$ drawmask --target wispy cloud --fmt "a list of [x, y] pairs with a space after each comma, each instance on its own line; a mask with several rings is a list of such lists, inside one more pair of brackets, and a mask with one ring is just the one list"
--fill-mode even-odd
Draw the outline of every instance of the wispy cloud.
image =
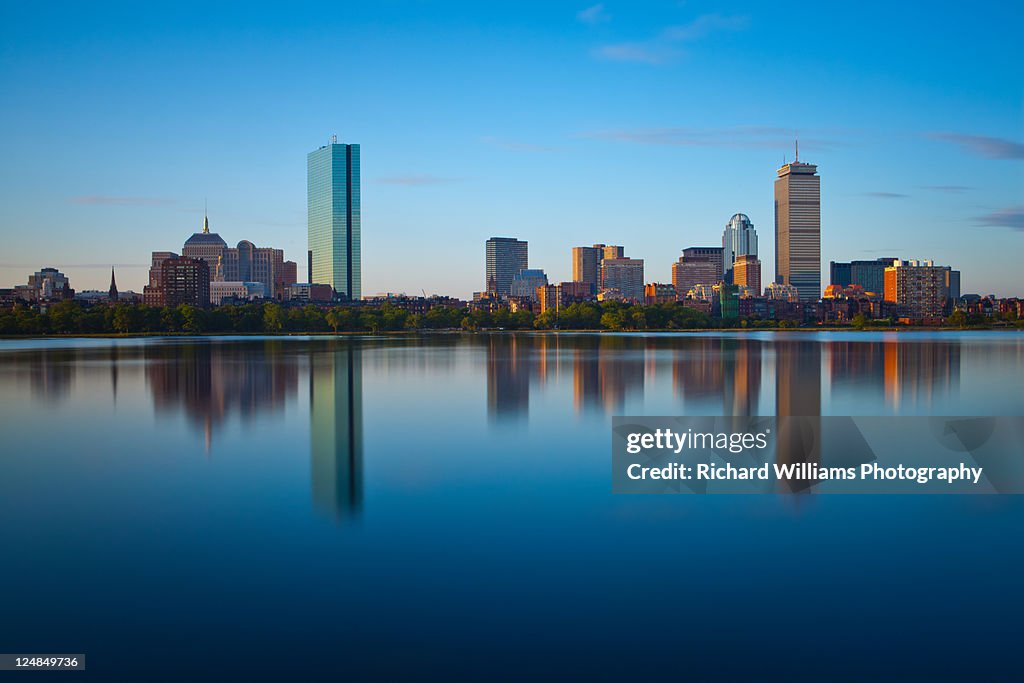
[[910, 195], [899, 193], [880, 191], [870, 191], [862, 193], [863, 196], [875, 198], [890, 199], [899, 199], [906, 198]]
[[972, 190], [972, 187], [959, 185], [927, 185], [923, 186], [919, 186], [923, 189], [939, 192], [955, 194]]
[[177, 203], [175, 199], [152, 197], [125, 196], [86, 195], [73, 197], [69, 199], [70, 203], [81, 205], [98, 205], [131, 206], [137, 207], [146, 206], [171, 206]]
[[408, 175], [381, 177], [376, 179], [377, 183], [386, 184], [412, 186], [422, 186], [443, 184], [459, 182], [461, 178], [444, 177], [424, 174], [412, 174]]
[[597, 48], [593, 51], [593, 55], [599, 59], [610, 61], [643, 63], [654, 65], [665, 63], [678, 55], [679, 51], [671, 48], [670, 46], [651, 43], [626, 42], [622, 43], [604, 45]]
[[715, 32], [724, 31], [737, 31], [746, 29], [749, 24], [749, 19], [745, 16], [725, 16], [718, 14], [706, 14], [700, 16], [688, 23], [669, 27], [664, 30], [661, 37], [665, 40], [676, 42], [687, 42], [697, 40]]
[[514, 141], [505, 140], [490, 136], [483, 136], [481, 141], [492, 146], [509, 151], [530, 152], [554, 152], [557, 148], [552, 146], [530, 142]]
[[[620, 128], [585, 131], [577, 136], [583, 138], [659, 146], [711, 147], [789, 149], [793, 144], [795, 133], [793, 129], [768, 126], [739, 126], [727, 128], [662, 127], [658, 128]], [[825, 137], [828, 131], [818, 131], [819, 135], [810, 137], [800, 135], [800, 145], [806, 149], [820, 150], [841, 147], [844, 143], [832, 137]]]
[[957, 144], [971, 152], [987, 158], [998, 159], [1024, 159], [1024, 144], [1003, 138], [978, 135], [947, 132], [929, 133], [931, 138]]
[[609, 21], [611, 17], [606, 11], [603, 3], [598, 3], [580, 11], [575, 15], [578, 21], [585, 24], [593, 25]]
[[977, 223], [984, 226], [993, 227], [1004, 227], [1019, 231], [1024, 231], [1024, 205], [1019, 205], [1000, 210], [981, 216], [977, 218]]
[[750, 23], [746, 16], [726, 16], [718, 14], [706, 14], [697, 17], [690, 22], [666, 27], [653, 37], [640, 41], [629, 41], [599, 46], [593, 52], [593, 56], [603, 60], [652, 64], [663, 64], [683, 54], [682, 46], [719, 32], [745, 30]]

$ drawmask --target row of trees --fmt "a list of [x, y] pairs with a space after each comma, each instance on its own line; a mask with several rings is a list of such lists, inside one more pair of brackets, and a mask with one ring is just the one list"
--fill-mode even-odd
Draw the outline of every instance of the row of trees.
[[[374, 332], [409, 330], [453, 329], [479, 330], [492, 329], [524, 330], [531, 329], [604, 330], [673, 329], [685, 330], [729, 327], [746, 328], [790, 328], [799, 326], [794, 320], [768, 321], [751, 319], [713, 320], [703, 312], [675, 303], [632, 305], [615, 302], [570, 304], [557, 312], [551, 311], [536, 315], [528, 311], [510, 312], [507, 308], [492, 312], [457, 308], [436, 307], [423, 314], [409, 312], [388, 304], [378, 306], [321, 308], [316, 306], [286, 307], [273, 303], [255, 303], [206, 309], [185, 305], [173, 307], [153, 307], [142, 305], [126, 305], [82, 307], [72, 300], [49, 306], [45, 312], [22, 306], [0, 311], [0, 335], [95, 334], [146, 334], [261, 333]], [[955, 312], [948, 321], [951, 326], [965, 327], [985, 324], [985, 320]], [[872, 321], [859, 316], [853, 320], [854, 327], [862, 328], [892, 321]]]
[[711, 326], [711, 319], [704, 313], [673, 303], [648, 306], [628, 305], [617, 302], [571, 304], [557, 313], [549, 311], [540, 316], [528, 311], [511, 312], [504, 308], [493, 312], [436, 306], [425, 313], [413, 313], [391, 305], [323, 308], [311, 305], [303, 307], [286, 307], [273, 303], [254, 303], [205, 309], [187, 305], [160, 307], [126, 304], [84, 307], [72, 300], [48, 306], [44, 312], [24, 305], [0, 311], [0, 335], [92, 334], [161, 334], [355, 332], [376, 332], [406, 330], [456, 329], [476, 330], [495, 329], [523, 330], [528, 329], [703, 329]]

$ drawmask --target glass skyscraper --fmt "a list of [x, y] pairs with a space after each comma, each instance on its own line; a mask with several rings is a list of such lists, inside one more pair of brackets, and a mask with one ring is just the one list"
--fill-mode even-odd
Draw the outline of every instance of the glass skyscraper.
[[736, 260], [739, 256], [748, 255], [758, 257], [757, 234], [751, 221], [745, 214], [735, 213], [727, 224], [723, 233], [722, 243], [723, 247], [723, 266], [727, 282], [732, 282], [731, 274]]
[[341, 144], [333, 142], [308, 154], [307, 163], [308, 205], [308, 254], [309, 282], [316, 284], [330, 284], [338, 294], [352, 300], [359, 300], [361, 296], [361, 245], [359, 144]]

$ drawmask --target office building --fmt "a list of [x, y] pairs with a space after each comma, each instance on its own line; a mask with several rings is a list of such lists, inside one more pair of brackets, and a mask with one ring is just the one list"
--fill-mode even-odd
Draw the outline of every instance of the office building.
[[940, 318], [946, 313], [949, 296], [948, 283], [950, 270], [949, 266], [935, 266], [931, 260], [921, 261], [914, 260], [908, 261], [895, 260], [885, 271], [884, 300], [897, 303], [898, 316], [914, 319]]
[[644, 298], [644, 259], [620, 258], [604, 258], [602, 264], [602, 291], [612, 290], [620, 293], [623, 299], [630, 301], [642, 302]]
[[68, 300], [75, 298], [75, 292], [70, 286], [70, 280], [56, 268], [46, 267], [29, 276], [27, 285], [18, 285], [14, 287], [13, 298], [17, 300], [32, 302], [42, 302]]
[[649, 305], [654, 304], [674, 302], [677, 298], [677, 292], [674, 286], [670, 284], [654, 283], [647, 283], [644, 289], [644, 303]]
[[[205, 260], [210, 271], [210, 282], [261, 283], [263, 287], [260, 297], [283, 298], [287, 285], [291, 284], [296, 276], [296, 263], [285, 260], [283, 250], [270, 247], [256, 247], [252, 242], [245, 240], [239, 242], [236, 247], [228, 247], [225, 241], [219, 234], [210, 232], [208, 217], [204, 216], [203, 229], [189, 237], [182, 246], [181, 257]], [[177, 255], [172, 252], [153, 252], [153, 263], [150, 274], [150, 284], [154, 287], [154, 271], [159, 274], [159, 260]]]
[[802, 301], [816, 302], [821, 296], [820, 227], [820, 177], [816, 174], [817, 165], [800, 162], [797, 154], [797, 160], [778, 169], [775, 184], [775, 243], [776, 283], [796, 286]]
[[606, 245], [594, 245], [602, 248], [602, 259], [620, 259], [625, 258], [624, 253], [624, 246]]
[[722, 319], [733, 319], [739, 317], [739, 291], [737, 285], [723, 282], [717, 286], [719, 297], [719, 314]]
[[216, 307], [227, 302], [252, 301], [264, 297], [264, 283], [254, 282], [228, 281], [211, 281], [209, 285], [210, 297], [210, 303]]
[[175, 306], [186, 304], [198, 307], [207, 307], [210, 303], [210, 275], [209, 268], [205, 260], [185, 257], [163, 259], [160, 266], [158, 293], [152, 305], [167, 306]]
[[891, 266], [895, 258], [891, 257], [872, 260], [857, 260], [849, 262], [830, 262], [830, 284], [839, 286], [845, 289], [853, 285], [858, 285], [866, 292], [881, 295], [884, 289], [884, 274], [887, 267]]
[[795, 286], [777, 283], [772, 282], [765, 287], [764, 293], [764, 297], [771, 300], [784, 301], [794, 303], [800, 301], [800, 296], [799, 292]]
[[535, 292], [535, 300], [540, 304], [540, 314], [543, 314], [550, 310], [557, 312], [559, 311], [563, 303], [561, 287], [557, 285], [542, 285], [537, 288]]
[[712, 286], [723, 280], [723, 249], [719, 247], [691, 247], [683, 250], [683, 254], [676, 263], [672, 264], [672, 282], [680, 296], [684, 296], [693, 288], [698, 285]]
[[948, 308], [951, 312], [953, 304], [961, 298], [960, 270], [946, 269], [946, 285], [949, 302]]
[[533, 301], [537, 301], [537, 288], [548, 285], [548, 278], [542, 269], [523, 269], [514, 276], [510, 288], [510, 296], [515, 297], [528, 298]]
[[733, 267], [733, 283], [739, 286], [748, 288], [752, 291], [754, 296], [759, 296], [761, 291], [761, 261], [754, 255], [747, 254], [738, 256], [734, 262]]
[[515, 238], [499, 237], [492, 237], [486, 241], [485, 255], [486, 259], [486, 291], [504, 297], [510, 296], [512, 280], [520, 271], [528, 268], [528, 243]]
[[604, 245], [596, 245], [589, 247], [572, 247], [572, 281], [579, 283], [583, 283], [589, 286], [591, 293], [596, 293], [600, 286], [600, 273], [601, 263], [604, 257]]
[[758, 254], [757, 234], [751, 221], [745, 214], [735, 213], [725, 227], [722, 239], [724, 279], [731, 282], [732, 278], [733, 264], [739, 256], [750, 255], [756, 258]]
[[309, 153], [307, 160], [308, 251], [307, 256], [308, 278], [311, 283], [330, 285], [341, 298], [352, 301], [361, 300], [361, 220], [360, 187], [360, 146], [356, 144], [340, 144], [333, 136], [331, 143]]

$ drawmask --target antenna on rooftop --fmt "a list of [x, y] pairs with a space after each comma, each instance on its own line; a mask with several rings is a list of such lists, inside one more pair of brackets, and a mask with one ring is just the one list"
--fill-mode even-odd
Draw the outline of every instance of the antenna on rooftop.
[[337, 144], [337, 136], [336, 134], [332, 134], [331, 139], [331, 143], [333, 144]]
[[799, 163], [799, 144], [798, 133], [795, 139], [795, 163]]

